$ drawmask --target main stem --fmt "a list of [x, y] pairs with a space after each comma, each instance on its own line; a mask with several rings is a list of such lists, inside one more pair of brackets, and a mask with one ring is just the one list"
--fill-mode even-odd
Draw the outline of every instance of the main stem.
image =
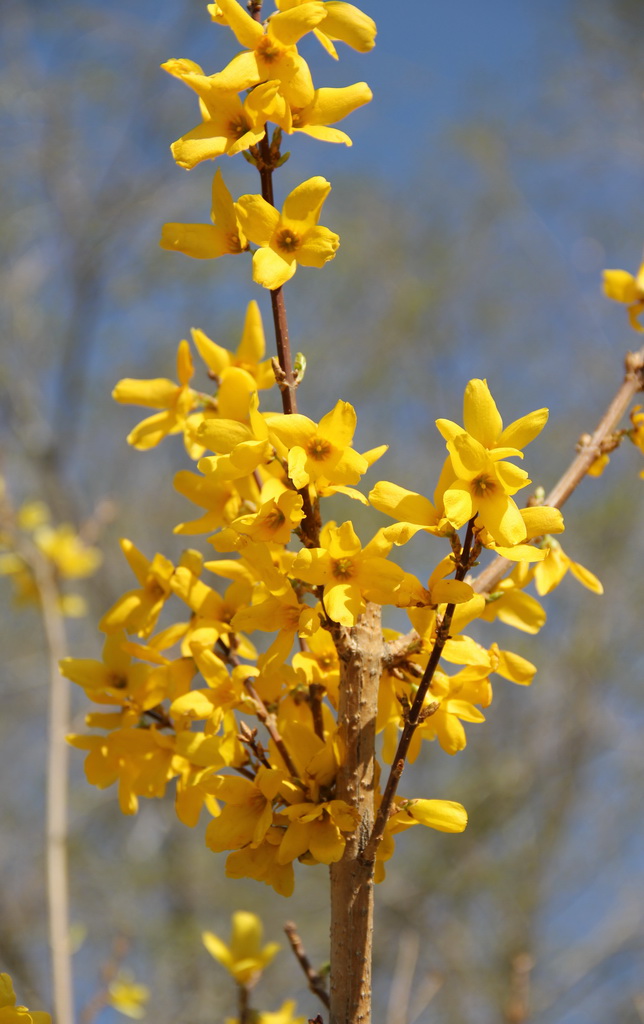
[[334, 637], [340, 656], [340, 678], [338, 718], [343, 759], [336, 781], [336, 797], [346, 801], [358, 814], [358, 826], [349, 838], [342, 859], [331, 866], [331, 933], [330, 1024], [371, 1024], [371, 972], [374, 904], [373, 897], [374, 861], [364, 861], [363, 853], [373, 827], [375, 786], [375, 734], [378, 690], [383, 654], [380, 607], [369, 603], [365, 612], [351, 630], [337, 626]]

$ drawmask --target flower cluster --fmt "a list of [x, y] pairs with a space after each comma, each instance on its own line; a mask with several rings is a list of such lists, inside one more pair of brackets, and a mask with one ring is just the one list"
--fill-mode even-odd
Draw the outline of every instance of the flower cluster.
[[[189, 169], [204, 160], [242, 153], [259, 171], [263, 192], [233, 200], [218, 168], [212, 187], [213, 225], [167, 224], [161, 245], [201, 258], [253, 250], [252, 279], [271, 291], [280, 360], [268, 361], [260, 311], [254, 300], [248, 306], [239, 344], [228, 349], [198, 329], [177, 348], [177, 379], [120, 380], [114, 399], [153, 410], [127, 437], [137, 450], [150, 450], [169, 435], [179, 434], [195, 467], [177, 472], [174, 488], [197, 509], [175, 528], [180, 537], [205, 537], [208, 555], [191, 546], [176, 561], [142, 552], [128, 539], [121, 546], [136, 581], [103, 616], [104, 649], [101, 660], [65, 658], [61, 669], [100, 708], [86, 717], [91, 733], [70, 737], [75, 746], [86, 751], [85, 774], [99, 788], [116, 784], [123, 813], [135, 814], [140, 798], [163, 796], [170, 782], [176, 783], [176, 812], [182, 822], [195, 827], [204, 808], [209, 816], [204, 838], [213, 852], [227, 852], [227, 875], [261, 880], [286, 896], [294, 889], [294, 863], [331, 865], [342, 859], [361, 818], [337, 783], [350, 754], [340, 708], [354, 632], [372, 606], [403, 608], [409, 630], [383, 630], [374, 638], [379, 664], [377, 722], [384, 764], [398, 760], [397, 745], [415, 723], [405, 754], [413, 761], [425, 739], [454, 755], [466, 745], [466, 725], [481, 723], [492, 700], [492, 675], [526, 686], [534, 678], [535, 666], [492, 641], [488, 647], [464, 633], [473, 620], [500, 620], [534, 633], [546, 619], [538, 601], [523, 591], [533, 577], [541, 594], [556, 586], [567, 568], [595, 591], [599, 581], [566, 558], [551, 537], [564, 528], [558, 508], [518, 506], [516, 496], [530, 484], [522, 450], [543, 430], [548, 412], [541, 408], [505, 426], [485, 380], [471, 380], [465, 390], [462, 425], [444, 418], [437, 421], [447, 456], [432, 500], [383, 479], [367, 490], [362, 480], [388, 447], [356, 447], [357, 417], [352, 404], [338, 399], [318, 422], [298, 413], [293, 397], [297, 381], [286, 357], [282, 285], [302, 266], [321, 267], [336, 254], [338, 236], [317, 223], [331, 185], [318, 175], [296, 186], [279, 209], [273, 200], [272, 172], [286, 159], [279, 149], [284, 132], [351, 144], [333, 124], [372, 97], [363, 82], [343, 89], [315, 89], [308, 66], [296, 46], [310, 32], [333, 58], [337, 40], [366, 53], [374, 44], [375, 24], [354, 6], [333, 0], [279, 0], [277, 11], [262, 25], [235, 0], [220, 0], [208, 8], [215, 23], [228, 27], [243, 48], [224, 69], [210, 76], [190, 60], [170, 60], [163, 68], [197, 92], [202, 121], [171, 147], [178, 164]], [[452, 801], [395, 795], [383, 782], [374, 799], [383, 826], [375, 839], [376, 879], [382, 879], [398, 833], [418, 823], [445, 832], [462, 832], [468, 820], [464, 807]], [[322, 516], [329, 497], [354, 500], [390, 518], [365, 540], [348, 517], [337, 523]], [[467, 576], [484, 548], [517, 564], [490, 597], [477, 593]], [[441, 550], [420, 577], [404, 570], [392, 555], [418, 533]], [[252, 931], [255, 953], [245, 960], [210, 935], [207, 948], [233, 971], [254, 972], [263, 961], [254, 924], [238, 919], [234, 927]], [[283, 413], [271, 411], [265, 392], [282, 392]], [[199, 359], [205, 384], [197, 384]]]
[[100, 550], [86, 541], [70, 523], [54, 525], [49, 508], [43, 501], [28, 501], [15, 510], [7, 495], [4, 482], [0, 477], [0, 575], [8, 575], [12, 581], [15, 602], [20, 605], [37, 604], [42, 601], [42, 574], [46, 574], [60, 612], [67, 617], [80, 617], [86, 613], [86, 605], [82, 595], [64, 590], [66, 581], [86, 578], [94, 573], [100, 565], [102, 558]]
[[[242, 50], [219, 72], [207, 76], [199, 65], [187, 59], [171, 59], [161, 66], [192, 89], [198, 95], [201, 123], [172, 144], [171, 151], [178, 165], [189, 170], [205, 160], [242, 153], [263, 172], [270, 171], [288, 158], [279, 151], [283, 134], [301, 133], [323, 142], [352, 144], [350, 137], [333, 125], [372, 99], [371, 89], [363, 82], [340, 88], [315, 88], [309, 67], [296, 46], [306, 34], [313, 33], [331, 56], [338, 58], [333, 42], [340, 40], [357, 50], [366, 53], [375, 43], [376, 27], [373, 20], [349, 3], [318, 0], [280, 0], [277, 11], [262, 25], [236, 0], [224, 0], [209, 7], [214, 22], [229, 27]], [[211, 258], [253, 250], [253, 280], [268, 289], [278, 289], [295, 274], [298, 265], [319, 268], [335, 257], [339, 244], [339, 235], [317, 223], [332, 185], [319, 175], [300, 183], [286, 198], [280, 211], [268, 196], [247, 194], [234, 201], [218, 168], [212, 186], [211, 225], [169, 223], [163, 227], [161, 246], [197, 258]], [[271, 123], [275, 126], [270, 143], [267, 134]]]

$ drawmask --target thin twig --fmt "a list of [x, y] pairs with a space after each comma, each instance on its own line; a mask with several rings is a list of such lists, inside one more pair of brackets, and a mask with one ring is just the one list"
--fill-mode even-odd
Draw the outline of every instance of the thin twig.
[[[284, 414], [296, 414], [298, 410], [296, 394], [297, 383], [293, 370], [287, 318], [282, 286], [270, 291], [277, 354], [281, 373], [280, 391]], [[268, 139], [268, 130], [266, 126], [266, 134], [257, 146], [258, 160], [258, 170], [260, 175], [262, 196], [271, 206], [275, 206], [272, 175], [276, 162], [279, 158], [279, 146], [274, 153]], [[307, 485], [299, 491], [303, 501], [304, 518], [301, 525], [301, 531], [304, 543], [309, 547], [319, 547], [319, 526]], [[253, 15], [259, 21], [259, 11], [253, 11]]]
[[295, 779], [299, 779], [299, 773], [292, 759], [277, 727], [277, 721], [275, 715], [269, 712], [261, 698], [255, 689], [252, 677], [250, 677], [245, 680], [244, 684], [247, 691], [252, 698], [256, 705], [256, 712], [259, 719], [265, 727], [279, 752], [290, 775]]
[[322, 684], [312, 683], [309, 686], [309, 704], [312, 716], [315, 734], [324, 742], [324, 726], [322, 708], [322, 695], [326, 689]]
[[294, 922], [285, 922], [284, 931], [290, 943], [292, 950], [300, 965], [307, 979], [310, 991], [318, 997], [328, 1010], [330, 1002], [323, 977], [312, 967], [307, 956], [300, 937]]
[[[439, 662], [446, 642], [449, 638], [449, 632], [456, 605], [452, 603], [447, 605], [443, 618], [436, 630], [433, 647], [428, 662], [411, 708], [407, 715], [371, 835], [362, 855], [363, 862], [372, 862], [375, 858], [378, 846], [384, 835], [386, 826], [400, 779], [404, 770], [410, 744], [417, 727], [426, 717], [428, 709], [424, 709], [424, 702]], [[468, 524], [465, 538], [455, 573], [455, 580], [462, 581], [470, 566], [474, 532], [472, 519]]]
[[[561, 508], [588, 473], [588, 469], [602, 453], [604, 443], [614, 431], [623, 417], [637, 392], [644, 389], [644, 346], [637, 353], [627, 353], [625, 361], [625, 375], [621, 385], [605, 411], [592, 436], [584, 438], [577, 455], [544, 500], [545, 505]], [[516, 563], [499, 555], [471, 584], [475, 592], [487, 594], [492, 593], [506, 574]]]

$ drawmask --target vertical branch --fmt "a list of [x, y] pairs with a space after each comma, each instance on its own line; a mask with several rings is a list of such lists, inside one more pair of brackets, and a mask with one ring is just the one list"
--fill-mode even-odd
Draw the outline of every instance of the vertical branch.
[[381, 671], [383, 649], [379, 605], [369, 604], [356, 626], [348, 630], [338, 627], [333, 630], [341, 661], [338, 717], [343, 758], [337, 777], [336, 796], [347, 802], [358, 812], [359, 820], [356, 830], [348, 839], [343, 858], [330, 868], [331, 888], [331, 1024], [371, 1024], [371, 972], [373, 921], [373, 861], [366, 861], [362, 855], [373, 827], [375, 784], [375, 734], [378, 688]]
[[[277, 353], [281, 375], [279, 383], [284, 414], [297, 414], [296, 383], [293, 371], [286, 311], [282, 287], [270, 291]], [[274, 153], [268, 139], [268, 128], [266, 125], [266, 134], [254, 151], [261, 182], [262, 197], [274, 207], [273, 171], [279, 156], [279, 146]], [[304, 519], [302, 523], [302, 536], [306, 545], [315, 548], [319, 543], [319, 523], [312, 503], [308, 485], [300, 491], [303, 501]], [[261, 3], [252, 9], [253, 17], [259, 20]]]
[[66, 740], [70, 710], [70, 683], [59, 672], [58, 663], [66, 654], [66, 637], [63, 617], [59, 607], [59, 592], [48, 560], [35, 549], [30, 560], [38, 589], [47, 644], [50, 682], [50, 700], [48, 732], [47, 798], [46, 851], [48, 898], [49, 936], [53, 982], [55, 1014], [58, 1024], [73, 1024], [74, 1016], [71, 958], [69, 939], [69, 906], [67, 852], [68, 826], [68, 773], [69, 749]]

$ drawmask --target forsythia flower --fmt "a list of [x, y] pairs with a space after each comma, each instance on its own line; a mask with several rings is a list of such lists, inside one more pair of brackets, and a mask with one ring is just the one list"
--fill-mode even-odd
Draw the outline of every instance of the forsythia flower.
[[141, 588], [129, 591], [118, 599], [109, 611], [104, 614], [98, 628], [107, 633], [113, 633], [123, 628], [142, 637], [147, 636], [152, 632], [163, 607], [171, 592], [170, 582], [174, 569], [173, 564], [162, 555], [157, 553], [151, 562], [139, 551], [131, 541], [124, 539], [120, 541], [122, 550], [132, 570], [141, 584]]
[[248, 52], [239, 54], [213, 80], [219, 86], [237, 92], [256, 86], [268, 80], [277, 80], [281, 91], [288, 103], [298, 106], [305, 106], [313, 97], [313, 86], [310, 71], [305, 61], [298, 53], [294, 44], [326, 17], [325, 5], [317, 0], [310, 0], [299, 9], [275, 14], [265, 27], [251, 17], [249, 13], [235, 0], [218, 0], [217, 7], [239, 42]]
[[279, 288], [295, 274], [298, 265], [320, 268], [334, 257], [339, 245], [339, 236], [327, 228], [317, 225], [322, 206], [331, 189], [330, 183], [320, 176], [314, 176], [296, 187], [287, 197], [280, 212], [260, 195], [243, 195], [235, 206], [239, 223], [245, 235], [260, 248], [253, 255], [253, 281], [272, 290]]
[[568, 571], [585, 587], [595, 593], [603, 594], [603, 586], [597, 577], [587, 569], [567, 556], [558, 541], [548, 536], [547, 541], [547, 557], [534, 568], [535, 585], [538, 595], [543, 596], [552, 591], [561, 581]]
[[205, 159], [213, 159], [223, 154], [232, 156], [254, 145], [264, 137], [265, 131], [263, 125], [257, 130], [253, 127], [236, 90], [218, 88], [213, 77], [206, 76], [199, 65], [189, 60], [181, 59], [171, 59], [160, 66], [169, 73], [180, 79], [198, 94], [203, 122], [171, 145], [171, 152], [178, 165], [189, 170]]
[[145, 1016], [147, 1003], [150, 997], [149, 987], [135, 982], [133, 973], [121, 970], [108, 986], [109, 996], [109, 1004], [120, 1013], [133, 1019], [141, 1019]]
[[187, 340], [182, 340], [178, 347], [176, 360], [178, 384], [168, 379], [162, 378], [147, 380], [123, 379], [117, 383], [111, 395], [118, 403], [142, 405], [164, 410], [140, 422], [130, 433], [127, 438], [128, 443], [139, 450], [147, 450], [159, 444], [166, 436], [182, 432], [185, 428], [187, 417], [197, 405], [197, 395], [189, 386], [195, 370]]
[[396, 604], [396, 592], [405, 578], [403, 570], [382, 556], [382, 547], [376, 539], [363, 549], [351, 522], [347, 521], [338, 527], [330, 523], [323, 529], [322, 539], [323, 547], [301, 550], [293, 564], [292, 574], [305, 582], [324, 587], [324, 608], [332, 620], [346, 626], [353, 626], [364, 610], [366, 601], [371, 600], [381, 604]]
[[[326, 18], [314, 31], [315, 36], [334, 59], [339, 59], [332, 41], [341, 41], [360, 52], [368, 52], [375, 46], [376, 24], [370, 17], [353, 5], [339, 0], [326, 0], [325, 4]], [[281, 11], [287, 11], [307, 2], [307, 0], [276, 0], [276, 6]]]
[[247, 249], [248, 245], [238, 221], [235, 205], [225, 184], [219, 168], [213, 177], [211, 213], [213, 225], [168, 223], [163, 226], [160, 245], [163, 249], [181, 252], [194, 258], [205, 259], [217, 258], [227, 254], [238, 254]]
[[[296, 1005], [295, 1001], [287, 1000], [282, 1005], [279, 1011], [271, 1012], [260, 1012], [253, 1016], [254, 1024], [305, 1024], [305, 1017], [293, 1015], [295, 1010]], [[240, 1024], [239, 1018], [227, 1018], [225, 1024]]]
[[608, 298], [627, 305], [631, 326], [640, 333], [644, 330], [639, 321], [639, 317], [644, 310], [644, 264], [643, 262], [635, 276], [624, 270], [605, 270], [603, 274], [603, 287], [604, 293]]
[[[221, 407], [223, 391], [225, 400], [226, 379], [231, 369], [241, 369], [253, 379], [256, 388], [263, 389], [272, 387], [276, 381], [270, 358], [265, 360], [266, 344], [261, 315], [257, 302], [253, 300], [248, 305], [241, 339], [235, 353], [215, 343], [200, 330], [193, 330], [192, 335], [194, 343], [211, 376], [219, 383], [218, 399]], [[223, 415], [229, 415], [228, 411], [221, 414]]]
[[288, 453], [288, 474], [295, 487], [300, 490], [310, 484], [322, 488], [332, 485], [356, 484], [372, 463], [386, 451], [387, 446], [382, 446], [361, 455], [351, 447], [357, 423], [356, 411], [351, 404], [340, 400], [331, 411], [322, 418], [318, 424], [301, 414], [270, 416], [267, 421], [270, 435], [277, 447], [283, 446], [284, 454]]
[[263, 928], [259, 917], [250, 912], [238, 911], [232, 915], [232, 931], [230, 944], [228, 946], [211, 931], [202, 932], [202, 940], [208, 952], [228, 970], [238, 984], [248, 986], [255, 984], [264, 969], [272, 960], [280, 948], [278, 943], [272, 942], [261, 948]]
[[519, 543], [526, 538], [526, 528], [518, 508], [511, 496], [530, 482], [525, 471], [503, 460], [514, 456], [523, 457], [520, 450], [537, 436], [546, 424], [548, 413], [546, 409], [537, 410], [512, 423], [504, 429], [502, 420], [485, 380], [474, 379], [467, 384], [464, 397], [464, 429], [451, 420], [438, 419], [435, 423], [446, 441], [455, 479], [446, 489], [443, 496], [446, 517], [456, 530], [476, 515], [480, 525], [484, 526], [497, 544], [507, 546]]

